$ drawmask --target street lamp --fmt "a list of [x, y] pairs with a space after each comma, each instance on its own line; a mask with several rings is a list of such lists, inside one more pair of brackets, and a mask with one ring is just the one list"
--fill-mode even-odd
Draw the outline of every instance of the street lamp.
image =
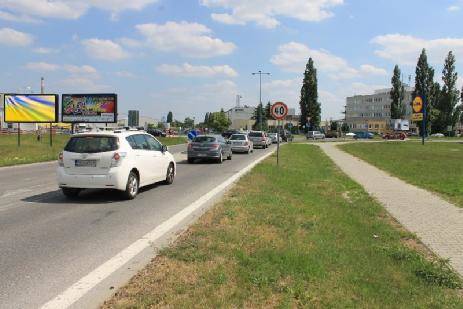
[[[252, 73], [253, 76], [258, 75], [259, 75], [259, 103], [262, 104], [262, 75], [271, 75], [271, 73], [265, 73], [260, 70], [257, 72]], [[260, 122], [260, 128], [262, 132], [262, 114], [259, 116], [261, 117]]]

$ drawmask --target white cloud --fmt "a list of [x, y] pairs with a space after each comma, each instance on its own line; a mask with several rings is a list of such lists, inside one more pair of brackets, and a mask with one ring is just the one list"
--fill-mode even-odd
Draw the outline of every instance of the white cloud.
[[57, 53], [60, 51], [56, 49], [42, 47], [38, 47], [33, 49], [33, 52], [40, 54], [50, 54]]
[[129, 10], [140, 10], [150, 4], [157, 2], [157, 0], [81, 0], [56, 0], [52, 1], [48, 0], [0, 0], [0, 9], [8, 10], [10, 13], [21, 14], [25, 16], [32, 16], [42, 18], [78, 19], [90, 9], [95, 8], [111, 12], [114, 18], [122, 11]]
[[220, 39], [212, 37], [212, 30], [204, 25], [196, 23], [180, 22], [168, 22], [164, 24], [145, 24], [137, 25], [136, 29], [145, 37], [147, 45], [154, 49], [166, 52], [173, 51], [188, 57], [204, 58], [223, 55], [227, 55], [233, 52], [236, 47], [232, 42], [225, 42]]
[[427, 49], [428, 61], [435, 64], [443, 62], [448, 52], [452, 50], [457, 58], [463, 58], [463, 38], [443, 38], [427, 40], [408, 35], [396, 34], [388, 34], [375, 37], [371, 42], [378, 45], [381, 48], [375, 51], [375, 53], [379, 57], [390, 60], [395, 63], [406, 65], [416, 65], [418, 59], [422, 49]]
[[271, 58], [271, 62], [275, 65], [286, 71], [299, 73], [304, 72], [307, 61], [311, 56], [314, 61], [319, 73], [324, 73], [329, 75], [333, 79], [345, 79], [357, 77], [359, 75], [359, 71], [348, 64], [347, 61], [342, 58], [332, 54], [325, 50], [318, 50], [312, 49], [303, 44], [295, 42], [292, 42], [282, 45], [278, 49], [278, 53]]
[[129, 57], [129, 55], [119, 44], [114, 42], [110, 40], [105, 40], [94, 38], [92, 39], [83, 40], [82, 43], [86, 50], [87, 54], [91, 57], [102, 60], [115, 61], [125, 59]]
[[281, 23], [275, 18], [280, 17], [287, 17], [297, 19], [302, 21], [317, 22], [324, 20], [333, 16], [332, 8], [343, 4], [343, 0], [294, 0], [290, 1], [272, 0], [201, 0], [201, 4], [210, 8], [217, 7], [229, 11], [229, 13], [214, 13], [210, 16], [215, 20], [227, 24], [237, 24], [242, 25], [251, 22], [253, 22], [262, 27], [267, 28], [274, 28]]
[[27, 15], [21, 14], [13, 14], [9, 12], [3, 11], [0, 10], [0, 19], [3, 20], [11, 22], [33, 23], [37, 23], [40, 22], [39, 20], [31, 17]]
[[55, 71], [59, 69], [60, 68], [59, 65], [43, 62], [32, 62], [28, 63], [23, 67], [29, 70], [43, 72]]
[[360, 71], [365, 74], [370, 75], [375, 75], [384, 76], [388, 75], [387, 71], [385, 69], [377, 67], [372, 65], [366, 64], [360, 66]]
[[89, 65], [78, 66], [74, 65], [65, 65], [64, 64], [63, 69], [72, 74], [76, 75], [81, 74], [90, 75], [94, 75], [98, 74], [97, 70], [93, 67]]
[[460, 10], [461, 9], [460, 6], [456, 5], [451, 5], [453, 6], [450, 6], [446, 9], [450, 12], [455, 12]]
[[63, 87], [67, 89], [67, 91], [82, 92], [94, 92], [115, 91], [111, 86], [97, 83], [94, 78], [91, 78], [83, 76], [71, 76], [62, 80], [58, 84], [59, 87]]
[[132, 73], [127, 71], [118, 71], [117, 73], [116, 71], [116, 76], [123, 78], [133, 78], [137, 77]]
[[176, 76], [199, 77], [209, 77], [213, 76], [222, 75], [230, 77], [235, 77], [239, 75], [233, 68], [228, 65], [210, 66], [195, 66], [188, 63], [184, 63], [183, 65], [177, 65], [163, 64], [157, 67], [157, 72], [168, 75]]
[[362, 82], [353, 82], [349, 88], [351, 93], [347, 95], [357, 95], [372, 94], [376, 90], [389, 88], [391, 86], [382, 85], [366, 84]]
[[32, 44], [34, 40], [33, 36], [27, 33], [22, 32], [9, 28], [1, 28], [0, 31], [0, 44], [9, 46], [18, 47], [22, 47], [27, 46]]

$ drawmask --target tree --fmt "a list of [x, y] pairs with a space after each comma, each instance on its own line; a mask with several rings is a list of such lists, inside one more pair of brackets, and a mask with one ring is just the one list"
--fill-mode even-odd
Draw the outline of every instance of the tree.
[[170, 110], [168, 113], [166, 122], [168, 123], [172, 123], [173, 121], [173, 114]]
[[226, 130], [231, 125], [231, 121], [229, 119], [223, 109], [222, 108], [220, 112], [209, 113], [209, 126], [213, 129], [217, 131], [222, 132]]
[[271, 114], [271, 102], [268, 102], [265, 108], [265, 118], [268, 120], [272, 120], [273, 118]]
[[191, 117], [186, 117], [184, 121], [184, 127], [187, 128], [194, 128], [194, 119], [190, 118]]
[[[425, 48], [423, 49], [418, 60], [416, 68], [415, 77], [415, 89], [413, 93], [413, 98], [418, 96], [422, 97], [426, 104], [426, 109], [425, 111], [427, 124], [427, 128], [425, 128], [425, 132], [420, 132], [421, 134], [426, 136], [430, 126], [431, 121], [431, 114], [434, 100], [437, 95], [438, 97], [438, 90], [433, 80], [434, 78], [434, 69], [428, 65], [427, 57]], [[421, 128], [423, 123], [420, 121], [416, 124]]]
[[209, 121], [209, 112], [206, 112], [204, 120], [204, 124], [207, 125]]
[[401, 71], [398, 65], [395, 65], [392, 79], [391, 80], [392, 87], [390, 92], [391, 104], [391, 119], [402, 119], [405, 114], [405, 106], [403, 102], [404, 98], [405, 91], [404, 86], [401, 80]]
[[253, 130], [259, 130], [259, 131], [263, 130], [267, 130], [268, 126], [267, 127], [267, 122], [265, 118], [265, 114], [263, 104], [261, 103], [256, 107], [253, 118], [255, 121], [254, 125], [253, 126]]
[[348, 124], [345, 122], [344, 122], [341, 127], [341, 131], [344, 133], [346, 133], [350, 132], [350, 128]]
[[456, 86], [458, 77], [458, 75], [455, 69], [455, 57], [450, 50], [445, 60], [444, 68], [442, 72], [442, 76], [443, 86], [437, 101], [436, 109], [438, 110], [435, 121], [433, 123], [433, 131], [439, 132], [443, 133], [447, 131], [447, 127], [450, 126], [454, 127], [460, 116], [460, 109], [457, 105], [459, 101], [460, 95], [459, 91]]
[[304, 74], [303, 84], [301, 90], [300, 106], [301, 112], [301, 126], [308, 123], [310, 127], [305, 130], [312, 130], [319, 127], [320, 122], [321, 118], [321, 107], [318, 101], [318, 90], [317, 71], [315, 67], [312, 58], [309, 58]]
[[338, 129], [338, 122], [336, 121], [331, 121], [330, 126], [330, 130], [333, 131], [337, 131]]

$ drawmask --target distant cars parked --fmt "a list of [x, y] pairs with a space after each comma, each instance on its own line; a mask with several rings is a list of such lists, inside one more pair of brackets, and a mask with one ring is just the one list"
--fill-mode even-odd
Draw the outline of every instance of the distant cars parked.
[[354, 138], [355, 139], [373, 139], [374, 135], [373, 133], [367, 132], [356, 132]]
[[225, 140], [222, 136], [218, 135], [202, 135], [196, 137], [190, 142], [188, 146], [187, 155], [188, 163], [194, 163], [196, 159], [205, 159], [214, 160], [218, 163], [222, 163], [225, 158], [231, 161], [232, 157], [232, 151], [230, 142]]
[[249, 138], [253, 143], [254, 147], [268, 148], [268, 147], [271, 143], [271, 142], [266, 133], [262, 131], [251, 131], [248, 136], [249, 136]]
[[319, 131], [308, 131], [307, 136], [306, 134], [307, 139], [311, 139], [315, 140], [320, 139], [325, 139], [325, 134], [324, 134]]
[[441, 133], [434, 133], [436, 134], [431, 134], [431, 138], [432, 137], [442, 138], [446, 136], [445, 135]]
[[254, 146], [253, 148], [253, 143], [246, 134], [233, 134], [230, 138], [229, 140], [231, 144], [232, 153], [233, 152], [244, 152], [249, 154], [249, 153], [253, 152]]
[[166, 137], [167, 134], [165, 132], [158, 129], [149, 129], [148, 128], [147, 133], [152, 135], [156, 137]]
[[167, 147], [163, 145], [152, 136], [141, 131], [116, 130], [112, 132], [105, 132], [76, 134], [71, 137], [64, 149], [59, 155], [58, 162], [57, 177], [59, 186], [66, 197], [75, 197], [84, 189], [116, 189], [124, 192], [124, 196], [128, 199], [134, 199], [138, 193], [139, 188], [156, 182], [163, 181], [167, 184], [173, 184], [176, 171], [176, 164], [174, 158], [168, 151]]

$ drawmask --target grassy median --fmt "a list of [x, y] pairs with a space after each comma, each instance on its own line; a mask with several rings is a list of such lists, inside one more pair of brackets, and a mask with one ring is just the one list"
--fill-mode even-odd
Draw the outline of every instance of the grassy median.
[[461, 281], [448, 267], [446, 263], [436, 259], [417, 242], [413, 235], [401, 229], [364, 190], [338, 170], [333, 164], [316, 146], [291, 144], [283, 147], [280, 167], [276, 166], [274, 157], [268, 159], [239, 181], [224, 200], [206, 214], [172, 246], [166, 249], [112, 298], [102, 308], [143, 308], [160, 307], [183, 308], [258, 307], [262, 308], [275, 307], [289, 308], [298, 307], [362, 307], [375, 308], [462, 307]]
[[463, 208], [463, 166], [462, 162], [463, 154], [463, 144], [457, 143], [441, 142], [443, 143], [433, 142], [426, 143], [424, 146], [416, 142], [389, 142], [385, 143], [361, 143], [341, 145], [340, 148], [396, 176], [407, 182], [438, 193], [451, 202]]

